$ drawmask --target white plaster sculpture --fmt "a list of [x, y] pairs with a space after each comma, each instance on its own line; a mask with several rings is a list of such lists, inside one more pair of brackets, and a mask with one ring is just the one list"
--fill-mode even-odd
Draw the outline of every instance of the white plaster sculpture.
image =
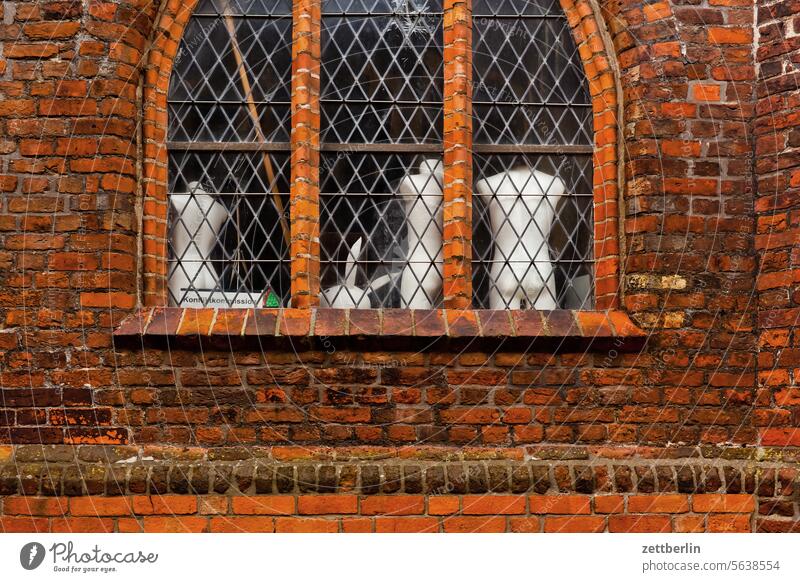
[[546, 310], [557, 309], [555, 284], [549, 250], [548, 240], [557, 205], [565, 190], [565, 185], [561, 179], [526, 167], [515, 168], [476, 182], [476, 191], [483, 197], [489, 210], [494, 246], [491, 273], [492, 285], [490, 291], [489, 303], [491, 309], [520, 309], [524, 301], [525, 307]]
[[175, 216], [180, 218], [173, 230], [171, 241], [174, 253], [180, 262], [169, 277], [169, 286], [172, 296], [180, 305], [189, 304], [196, 306], [201, 302], [194, 290], [212, 290], [217, 287], [219, 277], [210, 259], [211, 252], [218, 239], [220, 229], [227, 215], [226, 209], [215, 197], [207, 193], [197, 181], [188, 183], [189, 194], [170, 194], [170, 203]]
[[361, 252], [363, 239], [359, 238], [356, 242], [348, 251], [348, 255], [343, 283], [322, 290], [320, 302], [323, 307], [344, 308], [353, 308], [366, 309], [371, 308], [371, 302], [367, 294], [368, 290], [356, 286], [357, 262]]
[[399, 192], [405, 202], [408, 233], [408, 248], [407, 263], [403, 270], [401, 278], [401, 290], [402, 308], [430, 309], [442, 286], [443, 253], [442, 248], [442, 194], [443, 168], [441, 160], [428, 158], [421, 163], [418, 174], [406, 176], [399, 185]]
[[188, 183], [189, 194], [170, 194], [170, 203], [175, 216], [181, 218], [173, 230], [171, 241], [174, 255], [179, 261], [170, 275], [168, 284], [173, 302], [182, 307], [251, 307], [264, 306], [265, 300], [262, 293], [234, 292], [225, 292], [217, 290], [219, 283], [219, 276], [211, 260], [211, 253], [218, 240], [221, 228], [228, 214], [224, 206], [212, 195], [207, 193], [197, 181]]

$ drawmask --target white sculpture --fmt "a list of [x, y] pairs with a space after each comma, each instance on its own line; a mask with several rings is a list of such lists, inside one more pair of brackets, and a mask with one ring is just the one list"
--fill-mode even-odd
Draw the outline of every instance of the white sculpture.
[[477, 182], [476, 190], [484, 199], [489, 210], [494, 246], [491, 273], [492, 282], [489, 299], [490, 309], [520, 309], [524, 301], [526, 308], [549, 310], [557, 309], [555, 284], [549, 250], [548, 240], [558, 202], [566, 190], [562, 179], [524, 167], [517, 167]]
[[408, 233], [408, 248], [407, 263], [403, 270], [401, 280], [401, 308], [430, 309], [442, 286], [442, 268], [443, 262], [442, 239], [442, 190], [443, 170], [442, 161], [435, 159], [427, 159], [420, 164], [419, 174], [406, 176], [399, 185], [399, 192], [405, 202]]
[[322, 290], [320, 301], [322, 307], [371, 309], [371, 303], [367, 294], [368, 290], [355, 286], [357, 271], [357, 262], [360, 255], [363, 239], [359, 238], [356, 242], [348, 251], [348, 255], [343, 283]]
[[228, 215], [227, 209], [214, 196], [207, 193], [197, 181], [188, 183], [189, 194], [170, 194], [170, 202], [174, 216], [181, 218], [173, 230], [171, 239], [174, 256], [178, 258], [178, 262], [170, 274], [168, 284], [173, 302], [182, 307], [217, 307], [221, 308], [264, 307], [270, 291], [263, 293], [237, 292], [226, 292], [219, 290], [219, 276], [211, 260], [211, 253], [219, 238], [220, 230]]
[[227, 215], [226, 209], [215, 197], [207, 193], [197, 181], [188, 183], [189, 194], [170, 194], [170, 203], [175, 216], [181, 218], [173, 230], [171, 241], [175, 257], [180, 261], [169, 277], [169, 288], [174, 299], [179, 305], [188, 304], [201, 307], [202, 302], [194, 290], [214, 290], [218, 285], [219, 277], [210, 259], [211, 252], [218, 239], [220, 229]]

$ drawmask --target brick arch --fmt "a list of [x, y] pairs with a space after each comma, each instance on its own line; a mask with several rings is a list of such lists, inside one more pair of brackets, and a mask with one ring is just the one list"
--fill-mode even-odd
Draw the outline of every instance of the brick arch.
[[177, 53], [183, 33], [199, 0], [165, 0], [160, 10], [152, 31], [150, 45], [145, 65], [142, 99], [142, 197], [142, 303], [146, 306], [167, 306], [167, 214], [168, 210], [167, 177], [167, 151], [166, 144], [168, 117], [167, 108], [167, 95], [174, 59]]
[[[620, 174], [622, 149], [620, 136], [621, 116], [619, 77], [615, 65], [616, 57], [599, 10], [591, 0], [559, 0], [573, 32], [588, 81], [593, 105], [595, 148], [593, 159], [594, 213], [595, 218], [594, 239], [596, 309], [611, 309], [619, 307], [620, 271], [620, 193], [622, 181]], [[178, 50], [182, 36], [198, 0], [166, 0], [161, 6], [152, 30], [150, 45], [145, 64], [142, 104], [142, 153], [142, 303], [146, 306], [162, 306], [167, 304], [167, 161], [166, 138], [168, 120], [167, 95], [174, 58]]]

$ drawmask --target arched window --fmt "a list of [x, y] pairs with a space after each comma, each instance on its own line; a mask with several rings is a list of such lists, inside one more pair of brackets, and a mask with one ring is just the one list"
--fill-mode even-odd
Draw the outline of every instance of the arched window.
[[[458, 27], [449, 16], [465, 13], [451, 0], [200, 0], [185, 30], [173, 68], [168, 94], [169, 208], [168, 288], [171, 305], [230, 307], [258, 306], [422, 309], [451, 306], [452, 281], [462, 278], [473, 307], [496, 309], [585, 309], [593, 306], [592, 107], [584, 70], [566, 17], [555, 0], [473, 0], [471, 26]], [[452, 55], [471, 55], [471, 71], [466, 71]], [[468, 225], [468, 230], [447, 227], [455, 220]], [[459, 86], [458, 77], [472, 78]]]
[[200, 0], [187, 26], [173, 68], [168, 94], [169, 208], [169, 265], [168, 286], [171, 305], [220, 307], [277, 306], [287, 303], [290, 291], [289, 238], [291, 59], [292, 9], [290, 0]]
[[329, 0], [322, 2], [321, 144], [321, 298], [322, 306], [369, 308], [383, 307], [426, 308], [441, 304], [442, 272], [442, 187], [443, 61], [442, 8], [440, 0]]

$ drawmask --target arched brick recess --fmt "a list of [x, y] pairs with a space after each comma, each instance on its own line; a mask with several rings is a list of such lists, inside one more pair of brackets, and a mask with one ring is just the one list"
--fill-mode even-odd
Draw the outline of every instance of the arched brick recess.
[[[572, 28], [589, 83], [593, 104], [595, 137], [594, 176], [596, 287], [597, 308], [605, 309], [618, 307], [620, 251], [619, 238], [619, 129], [621, 125], [619, 118], [618, 79], [612, 65], [615, 60], [610, 53], [602, 32], [605, 28], [589, 0], [560, 0]], [[146, 64], [143, 91], [143, 150], [142, 299], [145, 306], [166, 306], [167, 244], [167, 153], [165, 145], [167, 122], [166, 98], [173, 61], [183, 33], [197, 0], [182, 2], [169, 1], [163, 6], [155, 25]]]

